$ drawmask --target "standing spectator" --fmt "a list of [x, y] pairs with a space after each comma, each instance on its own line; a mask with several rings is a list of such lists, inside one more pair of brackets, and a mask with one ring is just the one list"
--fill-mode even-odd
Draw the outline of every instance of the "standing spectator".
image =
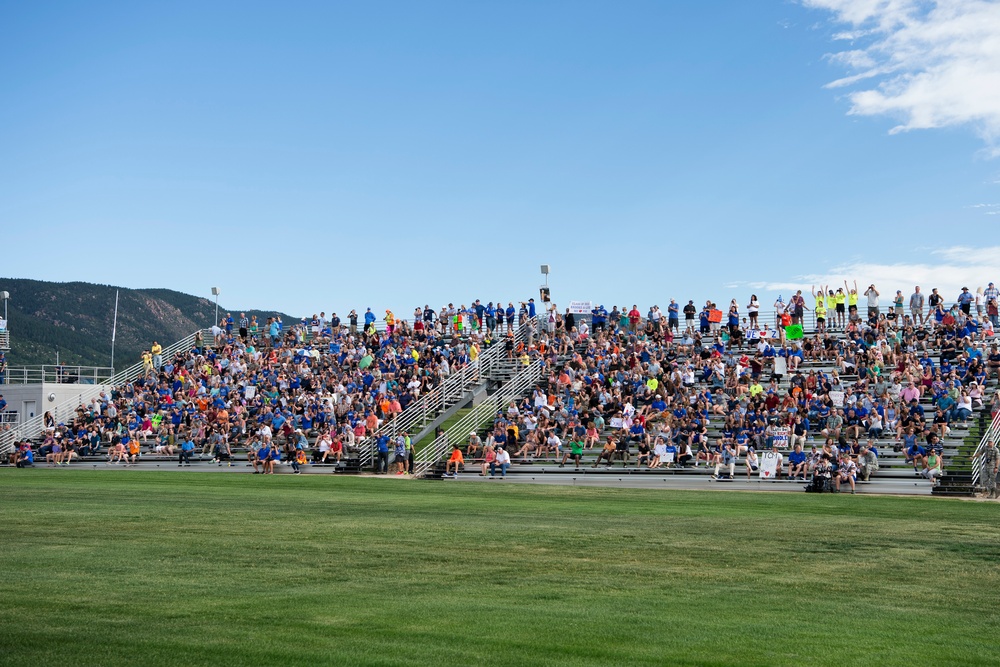
[[[988, 305], [991, 300], [1000, 304], [1000, 291], [995, 286], [993, 282], [989, 282], [987, 287], [983, 292], [983, 302]], [[997, 326], [997, 322], [994, 321], [994, 326]]]
[[694, 304], [693, 300], [689, 300], [688, 304], [684, 305], [683, 311], [685, 316], [686, 330], [693, 331], [694, 329], [694, 321], [697, 313], [697, 309]]
[[239, 335], [244, 342], [246, 342], [248, 338], [249, 334], [249, 326], [250, 322], [249, 319], [244, 312], [241, 311], [239, 321]]
[[377, 457], [375, 474], [388, 474], [389, 443], [389, 436], [385, 434], [381, 434], [377, 439]]
[[868, 320], [877, 320], [879, 312], [879, 293], [874, 284], [871, 284], [865, 292], [864, 294], [867, 298], [867, 304]]
[[157, 373], [159, 372], [162, 365], [162, 347], [155, 339], [150, 349], [152, 357], [152, 364]]
[[637, 333], [641, 317], [640, 310], [639, 312], [635, 303], [632, 308], [628, 313], [629, 329], [631, 333]]
[[679, 306], [675, 300], [671, 299], [668, 308], [668, 328], [677, 333], [679, 329]]
[[973, 300], [973, 296], [970, 292], [968, 287], [963, 287], [961, 292], [957, 299], [957, 302], [963, 314], [969, 316], [971, 311], [971, 307]]
[[909, 305], [912, 321], [915, 327], [919, 322], [919, 326], [923, 326], [925, 322], [924, 307], [925, 300], [919, 286], [915, 286], [914, 291], [909, 300]]
[[932, 288], [932, 292], [929, 296], [927, 301], [931, 312], [938, 308], [938, 306], [942, 304], [943, 299], [939, 293], [937, 288]]
[[973, 460], [983, 458], [983, 463], [980, 475], [981, 483], [986, 497], [993, 499], [998, 497], [997, 486], [997, 475], [1000, 470], [1000, 451], [993, 441], [987, 441], [986, 445], [978, 452], [974, 455]]
[[760, 308], [757, 295], [751, 294], [750, 301], [747, 306], [747, 310], [749, 317], [749, 325], [752, 330], [758, 328], [758, 316]]

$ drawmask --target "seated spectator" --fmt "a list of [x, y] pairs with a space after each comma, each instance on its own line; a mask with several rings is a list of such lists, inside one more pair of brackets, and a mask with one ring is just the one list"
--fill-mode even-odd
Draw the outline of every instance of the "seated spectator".
[[[190, 433], [187, 433], [180, 448], [179, 455], [179, 461], [178, 468], [184, 465], [191, 466], [191, 457], [195, 449], [195, 445]], [[124, 453], [124, 447], [119, 442], [119, 447], [121, 447]]]
[[601, 452], [592, 467], [597, 468], [603, 460], [606, 461], [606, 467], [610, 468], [612, 465], [614, 457], [617, 451], [617, 443], [614, 436], [608, 436], [608, 437]]
[[484, 452], [483, 460], [481, 464], [481, 471], [480, 476], [486, 476], [488, 467], [496, 461], [496, 452], [493, 445], [486, 445]]
[[444, 477], [456, 477], [460, 466], [464, 467], [464, 457], [459, 444], [456, 443], [451, 446], [453, 447], [452, 452], [446, 464]]
[[564, 455], [559, 467], [564, 467], [566, 462], [571, 458], [574, 460], [576, 470], [580, 469], [584, 445], [583, 440], [574, 437], [569, 444], [569, 449]]
[[788, 477], [791, 479], [805, 479], [807, 472], [806, 454], [803, 452], [800, 444], [796, 443], [788, 458]]
[[495, 476], [496, 469], [499, 469], [502, 477], [506, 478], [506, 473], [510, 466], [510, 454], [502, 447], [496, 451], [496, 458], [490, 465], [490, 475], [491, 477]]
[[860, 454], [858, 458], [858, 463], [861, 479], [868, 482], [873, 473], [879, 471], [879, 465], [877, 451], [873, 441], [869, 440], [867, 445], [863, 446]]
[[759, 472], [759, 458], [754, 450], [751, 446], [746, 453], [745, 463], [747, 479], [751, 481], [752, 474]]
[[851, 493], [855, 495], [855, 480], [857, 472], [857, 466], [853, 460], [846, 456], [840, 458], [838, 473], [834, 478], [834, 485], [837, 492], [840, 492], [840, 487], [843, 482], [849, 482], [851, 489]]

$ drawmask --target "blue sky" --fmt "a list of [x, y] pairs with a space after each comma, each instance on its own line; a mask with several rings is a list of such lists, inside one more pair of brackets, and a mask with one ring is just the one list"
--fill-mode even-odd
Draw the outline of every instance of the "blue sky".
[[934, 3], [900, 0], [887, 8], [868, 0], [716, 1], [697, 2], [309, 3], [0, 3], [0, 220], [4, 249], [0, 275], [62, 281], [80, 280], [134, 287], [166, 287], [204, 296], [217, 284], [228, 307], [273, 308], [296, 314], [370, 307], [409, 313], [415, 304], [526, 299], [542, 281], [537, 265], [548, 262], [554, 299], [665, 306], [669, 298], [728, 301], [848, 278], [909, 291], [916, 280], [949, 292], [1000, 278], [993, 235], [1000, 213], [1000, 91], [998, 3], [969, 0]]

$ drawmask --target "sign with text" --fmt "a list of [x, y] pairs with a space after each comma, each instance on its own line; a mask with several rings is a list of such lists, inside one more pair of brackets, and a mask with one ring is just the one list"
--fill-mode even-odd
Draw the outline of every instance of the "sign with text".
[[844, 402], [845, 394], [843, 391], [830, 391], [829, 396], [834, 406], [834, 407], [841, 408], [844, 406]]
[[570, 301], [568, 304], [569, 313], [576, 315], [590, 315], [594, 307], [592, 301]]
[[775, 479], [777, 475], [777, 468], [780, 457], [777, 453], [765, 451], [759, 457], [760, 461], [759, 468], [759, 475], [760, 479]]

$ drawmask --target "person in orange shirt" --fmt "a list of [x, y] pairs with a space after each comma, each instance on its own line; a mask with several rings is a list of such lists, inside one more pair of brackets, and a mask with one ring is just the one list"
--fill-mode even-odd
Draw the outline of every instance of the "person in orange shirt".
[[446, 464], [446, 470], [443, 476], [446, 477], [457, 477], [457, 473], [461, 464], [464, 468], [464, 458], [460, 446], [458, 443], [454, 444], [452, 453]]

